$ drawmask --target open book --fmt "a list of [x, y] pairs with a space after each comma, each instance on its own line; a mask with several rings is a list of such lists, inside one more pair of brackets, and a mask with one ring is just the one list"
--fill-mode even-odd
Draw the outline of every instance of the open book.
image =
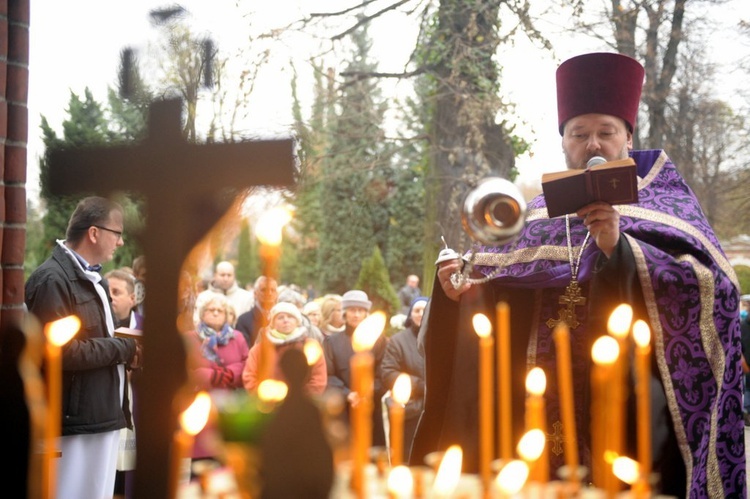
[[125, 327], [119, 327], [114, 330], [114, 336], [124, 338], [132, 338], [138, 340], [142, 338], [143, 334], [142, 330]]
[[584, 206], [595, 201], [604, 201], [612, 205], [634, 203], [638, 201], [636, 166], [633, 158], [626, 158], [607, 162], [581, 170], [567, 170], [559, 172], [547, 173], [542, 175], [542, 188], [546, 201], [548, 213], [551, 218], [575, 212]]

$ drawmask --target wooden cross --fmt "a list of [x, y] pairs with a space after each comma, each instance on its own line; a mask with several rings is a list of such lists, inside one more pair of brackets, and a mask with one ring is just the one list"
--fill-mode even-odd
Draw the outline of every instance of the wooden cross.
[[580, 286], [574, 278], [566, 288], [564, 293], [559, 297], [559, 303], [566, 306], [559, 310], [557, 319], [550, 318], [546, 323], [547, 327], [551, 329], [555, 328], [560, 323], [565, 322], [571, 329], [575, 329], [581, 324], [577, 317], [575, 310], [575, 306], [583, 306], [586, 302], [586, 298], [582, 296]]
[[49, 157], [50, 189], [53, 194], [66, 195], [95, 192], [104, 196], [119, 191], [141, 192], [146, 198], [146, 226], [142, 243], [149, 273], [148, 292], [145, 299], [144, 350], [146, 366], [137, 386], [138, 445], [134, 496], [141, 498], [163, 498], [168, 496], [169, 458], [173, 434], [177, 426], [177, 415], [173, 405], [174, 396], [186, 381], [186, 353], [177, 328], [177, 289], [182, 263], [190, 251], [219, 219], [233, 201], [230, 196], [218, 197], [218, 192], [258, 185], [288, 186], [293, 184], [295, 163], [294, 140], [290, 138], [225, 144], [189, 144], [182, 138], [181, 127], [182, 103], [179, 99], [153, 102], [149, 112], [149, 135], [141, 145], [121, 146], [52, 151]]

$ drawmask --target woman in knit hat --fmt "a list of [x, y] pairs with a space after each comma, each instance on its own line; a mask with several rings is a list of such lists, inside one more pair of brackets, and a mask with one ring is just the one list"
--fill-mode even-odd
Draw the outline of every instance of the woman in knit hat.
[[[290, 349], [303, 349], [308, 337], [306, 328], [302, 326], [302, 316], [297, 306], [288, 302], [279, 302], [271, 308], [269, 319], [269, 325], [260, 332], [265, 335], [264, 339], [272, 344], [274, 348], [268, 350], [270, 357], [269, 361], [272, 366], [271, 377], [277, 380], [284, 381], [284, 377], [279, 366], [279, 362], [284, 353]], [[259, 383], [259, 360], [263, 341], [258, 341], [250, 350], [242, 375], [244, 387], [250, 392], [256, 391]], [[309, 378], [305, 385], [309, 394], [321, 394], [325, 389], [327, 381], [327, 374], [325, 359], [321, 355], [311, 368]]]

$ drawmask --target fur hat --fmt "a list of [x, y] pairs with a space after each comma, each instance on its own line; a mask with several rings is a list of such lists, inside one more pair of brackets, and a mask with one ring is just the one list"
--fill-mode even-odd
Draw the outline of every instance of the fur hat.
[[630, 57], [615, 53], [589, 53], [566, 60], [558, 68], [556, 73], [559, 132], [562, 136], [565, 123], [576, 116], [592, 113], [611, 115], [623, 119], [632, 133], [635, 127], [644, 76], [644, 68], [640, 63]]
[[359, 290], [348, 290], [342, 297], [342, 308], [345, 309], [352, 307], [358, 307], [366, 309], [368, 311], [371, 309], [372, 303], [368, 298], [367, 294], [363, 291]]
[[280, 313], [286, 313], [294, 317], [297, 321], [297, 325], [300, 326], [302, 325], [302, 317], [300, 311], [297, 306], [291, 303], [287, 302], [279, 302], [272, 307], [270, 311], [269, 318], [269, 325], [273, 326], [273, 322], [276, 316]]

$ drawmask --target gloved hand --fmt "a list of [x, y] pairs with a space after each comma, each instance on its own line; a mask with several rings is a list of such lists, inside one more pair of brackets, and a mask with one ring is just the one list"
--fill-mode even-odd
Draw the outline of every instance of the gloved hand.
[[228, 388], [232, 386], [232, 382], [234, 378], [233, 372], [223, 367], [214, 367], [213, 372], [211, 378], [211, 382], [212, 386], [219, 388]]

